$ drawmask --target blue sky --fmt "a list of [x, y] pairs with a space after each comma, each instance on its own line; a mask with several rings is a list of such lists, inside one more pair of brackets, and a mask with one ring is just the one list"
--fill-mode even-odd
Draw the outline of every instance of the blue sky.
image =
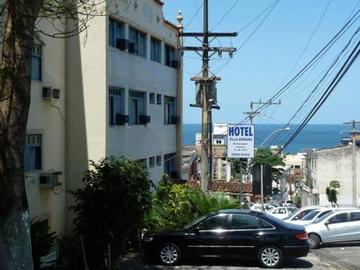
[[[244, 112], [249, 111], [249, 106], [251, 101], [267, 100], [308, 62], [330, 39], [344, 24], [351, 14], [355, 7], [360, 8], [360, 0], [304, 0], [298, 1], [280, 0], [269, 16], [251, 38], [235, 53], [233, 57], [220, 71], [215, 73], [229, 59], [225, 53], [221, 59], [215, 55], [211, 61], [211, 71], [222, 78], [217, 87], [218, 93], [218, 103], [221, 109], [212, 111], [214, 122], [233, 123], [239, 123], [245, 118]], [[308, 76], [301, 77], [301, 84], [291, 88], [280, 98], [282, 104], [271, 106], [264, 111], [253, 121], [258, 124], [272, 124], [287, 123], [313, 89], [317, 81], [360, 25], [360, 18], [324, 57]], [[329, 98], [310, 122], [314, 124], [340, 124], [345, 121], [360, 120], [360, 60], [358, 59]], [[213, 31], [235, 32], [244, 27], [274, 1], [266, 0], [209, 0], [209, 29], [217, 25]], [[184, 52], [184, 123], [201, 123], [201, 111], [197, 108], [192, 108], [188, 105], [195, 102], [195, 87], [190, 78], [197, 75], [201, 69], [201, 59], [195, 52]], [[181, 10], [184, 18], [185, 31], [202, 31], [202, 9], [197, 13], [204, 0], [164, 0], [164, 15], [166, 19], [176, 23], [177, 10]], [[239, 33], [237, 38], [219, 38], [212, 42], [212, 46], [239, 47], [253, 31], [264, 17], [266, 13], [251, 25]], [[291, 123], [300, 123], [326, 87], [322, 86], [318, 90]], [[200, 45], [192, 38], [187, 38], [184, 45]], [[360, 35], [357, 35], [350, 47], [353, 48]], [[222, 17], [231, 9], [228, 15], [218, 24]], [[307, 44], [306, 50], [302, 52]]]

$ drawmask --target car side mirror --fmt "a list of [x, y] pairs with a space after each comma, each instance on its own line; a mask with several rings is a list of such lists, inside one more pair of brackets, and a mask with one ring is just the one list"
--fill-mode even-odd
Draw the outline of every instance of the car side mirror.
[[194, 228], [193, 231], [195, 234], [199, 234], [200, 228], [199, 226], [198, 226]]
[[295, 217], [294, 220], [298, 220], [299, 218], [300, 217]]
[[325, 224], [324, 222], [325, 226], [328, 226], [330, 223], [329, 219], [327, 222], [326, 220]]

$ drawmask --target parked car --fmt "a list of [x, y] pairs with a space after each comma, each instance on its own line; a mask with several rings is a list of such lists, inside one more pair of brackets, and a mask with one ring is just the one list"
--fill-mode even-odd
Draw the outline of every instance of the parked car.
[[283, 206], [288, 207], [296, 207], [296, 205], [294, 201], [292, 200], [286, 200], [283, 205]]
[[289, 222], [296, 220], [298, 220], [304, 217], [305, 215], [314, 210], [320, 208], [319, 206], [310, 206], [308, 207], [304, 207], [294, 212], [290, 215], [288, 217], [284, 218], [284, 221]]
[[315, 221], [316, 220], [321, 219], [322, 217], [327, 215], [327, 214], [332, 212], [335, 211], [335, 208], [319, 208], [311, 211], [304, 216], [300, 219], [288, 221], [289, 222], [295, 224], [304, 225], [309, 224]]
[[326, 215], [310, 224], [305, 225], [306, 230], [309, 236], [309, 241], [312, 248], [318, 248], [322, 244], [326, 243], [330, 243], [352, 241], [360, 241], [360, 210], [338, 210]]
[[268, 211], [267, 212], [267, 213], [280, 219], [284, 219], [285, 218], [297, 210], [299, 209], [295, 207], [277, 207], [272, 209]]
[[269, 268], [278, 267], [282, 262], [284, 258], [299, 257], [307, 256], [310, 248], [307, 234], [303, 226], [286, 223], [265, 213], [248, 210], [221, 210], [202, 217], [180, 230], [172, 231], [145, 236], [143, 240], [143, 248], [146, 255], [157, 258], [162, 264], [169, 265], [174, 265], [180, 262], [183, 257], [194, 256], [207, 257], [211, 256], [222, 257], [252, 258], [257, 259], [261, 266]]
[[262, 206], [261, 204], [254, 204], [249, 208], [252, 210], [258, 211], [262, 211], [262, 207], [263, 209], [264, 207], [264, 211], [267, 211], [272, 209], [276, 207], [272, 205], [267, 203], [264, 203], [263, 207]]

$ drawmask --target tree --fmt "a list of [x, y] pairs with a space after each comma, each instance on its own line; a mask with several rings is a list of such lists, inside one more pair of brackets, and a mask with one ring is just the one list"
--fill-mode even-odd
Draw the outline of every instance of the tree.
[[111, 257], [117, 259], [119, 255], [124, 253], [127, 242], [132, 235], [136, 233], [142, 224], [145, 213], [150, 209], [151, 197], [150, 193], [151, 181], [147, 169], [141, 163], [124, 158], [106, 158], [98, 164], [91, 162], [92, 169], [87, 171], [83, 180], [84, 187], [73, 192], [76, 203], [73, 208], [76, 215], [75, 220], [75, 230], [83, 237], [86, 249], [87, 258], [96, 269], [100, 269], [98, 266], [104, 263], [104, 259], [103, 254], [108, 253], [108, 248], [111, 247]]
[[332, 207], [339, 207], [338, 203], [337, 202], [337, 196], [339, 193], [340, 185], [339, 181], [335, 180], [332, 180], [329, 185], [326, 189], [326, 193], [328, 201], [331, 203]]
[[[26, 128], [30, 102], [31, 74], [31, 63], [32, 49], [36, 33], [57, 37], [65, 37], [74, 35], [86, 30], [89, 21], [97, 12], [104, 2], [100, 3], [95, 0], [80, 0], [74, 1], [52, 0], [7, 0], [0, 3], [0, 30], [2, 30], [2, 46], [0, 68], [0, 196], [0, 270], [32, 269], [32, 265], [28, 208], [25, 191], [24, 178], [24, 156]], [[38, 19], [46, 19], [54, 26], [53, 33], [46, 33], [36, 28], [35, 24]], [[57, 23], [67, 24], [66, 32], [57, 30]]]

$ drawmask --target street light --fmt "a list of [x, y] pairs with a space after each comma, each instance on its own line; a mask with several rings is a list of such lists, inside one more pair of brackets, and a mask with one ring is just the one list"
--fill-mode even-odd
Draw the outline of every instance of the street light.
[[287, 127], [275, 130], [268, 135], [264, 140], [259, 147], [260, 149], [271, 136], [277, 132], [285, 131], [289, 131], [290, 129], [291, 128], [287, 126]]

